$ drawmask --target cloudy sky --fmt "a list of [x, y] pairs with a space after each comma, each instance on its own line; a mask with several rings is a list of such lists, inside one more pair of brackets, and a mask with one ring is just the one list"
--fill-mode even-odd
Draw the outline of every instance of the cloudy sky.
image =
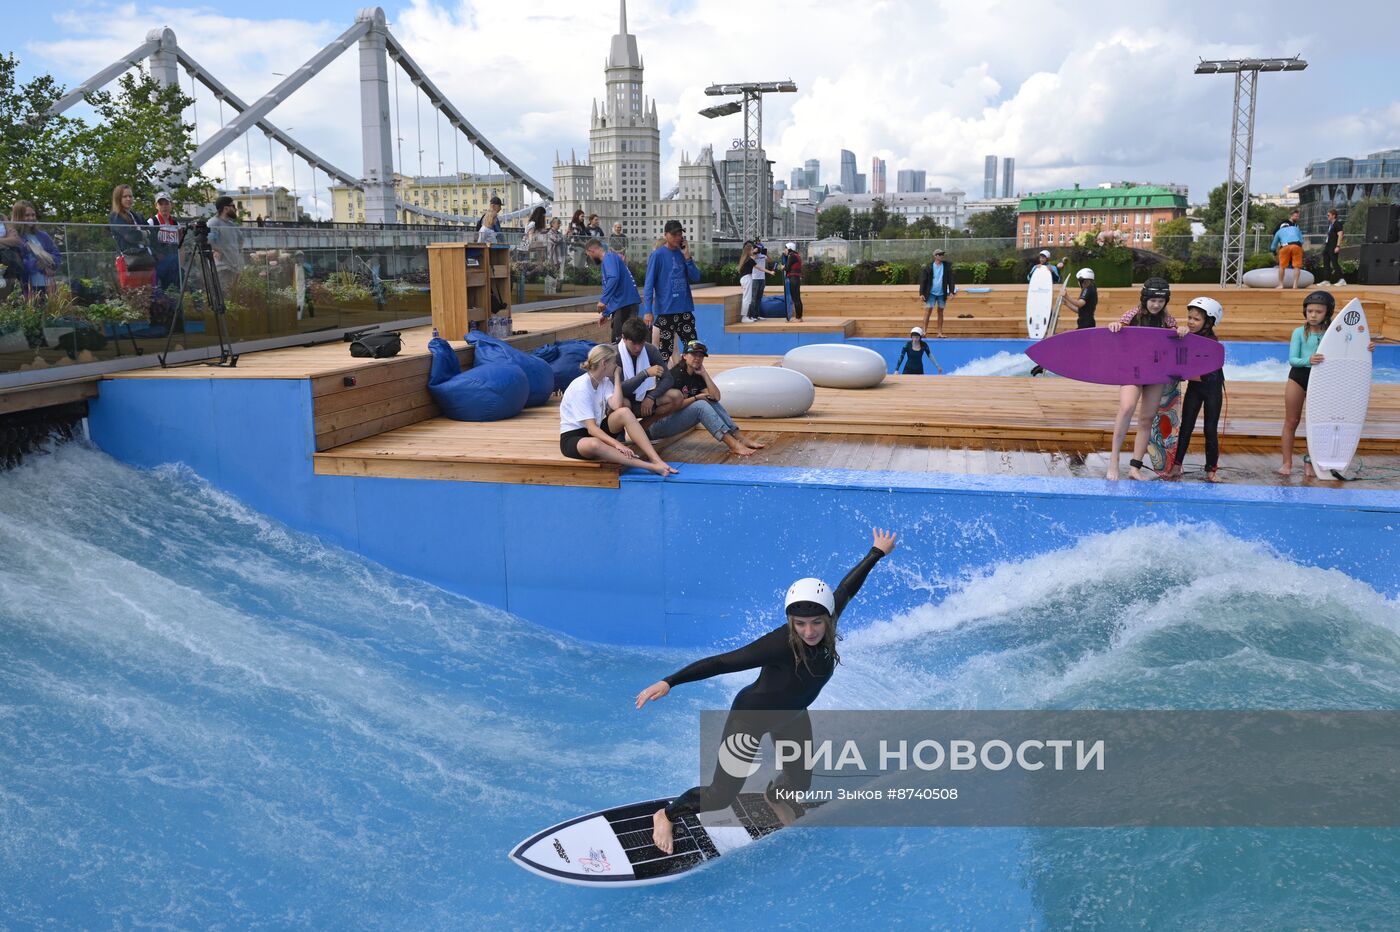
[[[662, 126], [664, 188], [673, 183], [678, 155], [713, 143], [721, 151], [741, 130], [738, 116], [712, 121], [698, 116], [708, 83], [792, 78], [800, 93], [767, 98], [764, 141], [781, 179], [806, 158], [820, 158], [824, 181], [836, 181], [839, 149], [852, 149], [865, 173], [874, 154], [886, 159], [891, 189], [899, 168], [925, 169], [930, 183], [980, 194], [984, 154], [1013, 155], [1020, 192], [1122, 179], [1188, 183], [1195, 201], [1225, 177], [1232, 79], [1193, 75], [1196, 59], [1303, 54], [1309, 70], [1261, 78], [1252, 188], [1277, 192], [1300, 177], [1308, 160], [1400, 146], [1400, 81], [1394, 80], [1394, 0], [1236, 2], [1169, 0], [1022, 3], [993, 0], [814, 0], [757, 6], [714, 0], [630, 0], [627, 19], [646, 62], [646, 94], [656, 99]], [[586, 152], [589, 104], [602, 91], [602, 66], [619, 21], [616, 0], [418, 0], [384, 3], [391, 30], [464, 114], [519, 165], [548, 184], [556, 150]], [[20, 55], [24, 76], [46, 71], [71, 86], [140, 44], [149, 29], [169, 25], [190, 53], [247, 101], [256, 99], [351, 24], [360, 3], [337, 0], [247, 0], [219, 5], [61, 0], [11, 8], [0, 47]], [[344, 56], [271, 114], [273, 121], [334, 163], [357, 173], [361, 165], [355, 55]], [[430, 109], [416, 114], [411, 86], [401, 79], [397, 104], [402, 168], [411, 174], [472, 169], [470, 150], [437, 133]], [[260, 135], [226, 152], [231, 183], [292, 183], [292, 162]], [[218, 128], [218, 108], [203, 91], [196, 100], [201, 138]], [[297, 185], [305, 193], [309, 169], [299, 163]], [[225, 160], [217, 157], [205, 170], [223, 176]]]

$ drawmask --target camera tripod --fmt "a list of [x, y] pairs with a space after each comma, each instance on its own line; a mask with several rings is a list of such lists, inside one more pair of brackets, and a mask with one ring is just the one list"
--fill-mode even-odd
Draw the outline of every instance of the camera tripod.
[[214, 317], [220, 352], [218, 361], [206, 363], [211, 366], [226, 367], [236, 367], [239, 356], [232, 351], [225, 318], [226, 306], [209, 236], [208, 223], [204, 218], [187, 225], [186, 230], [194, 232], [195, 244], [186, 260], [181, 273], [181, 283], [175, 311], [171, 319], [164, 350], [158, 356], [162, 368], [167, 366], [167, 359], [177, 324], [184, 322], [184, 310], [183, 305], [194, 264], [197, 260], [206, 286], [206, 296], [209, 309]]

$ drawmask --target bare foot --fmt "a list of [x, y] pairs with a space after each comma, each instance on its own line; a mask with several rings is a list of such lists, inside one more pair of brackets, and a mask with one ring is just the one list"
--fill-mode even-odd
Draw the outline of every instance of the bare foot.
[[657, 811], [653, 816], [653, 843], [659, 850], [668, 855], [673, 854], [673, 826], [666, 813], [664, 808]]
[[1303, 474], [1304, 479], [1309, 479], [1316, 478], [1316, 474], [1310, 464], [1305, 463]]
[[738, 431], [734, 431], [731, 435], [741, 443], [749, 447], [750, 449], [757, 450], [765, 448], [766, 444], [749, 438]]
[[1120, 477], [1118, 466], [1114, 465], [1109, 468], [1105, 478], [1110, 481], [1118, 481]]
[[1290, 461], [1282, 464], [1276, 471], [1277, 474], [1283, 476], [1291, 476], [1292, 464]]
[[766, 801], [783, 826], [788, 826], [797, 820], [797, 813], [790, 804], [777, 798], [774, 788], [771, 783], [765, 790], [764, 796]]
[[1129, 471], [1129, 478], [1138, 481], [1153, 481], [1156, 477], [1146, 477], [1138, 467], [1131, 467]]
[[1220, 481], [1218, 474], [1218, 468], [1216, 469], [1211, 469], [1206, 471], [1205, 476], [1205, 481], [1212, 483], [1219, 483]]
[[1160, 479], [1167, 480], [1180, 480], [1183, 474], [1183, 467], [1178, 464], [1171, 467], [1163, 473], [1158, 475]]
[[731, 434], [724, 435], [723, 441], [731, 454], [741, 456], [749, 456], [753, 455], [754, 450], [745, 445], [737, 439]]

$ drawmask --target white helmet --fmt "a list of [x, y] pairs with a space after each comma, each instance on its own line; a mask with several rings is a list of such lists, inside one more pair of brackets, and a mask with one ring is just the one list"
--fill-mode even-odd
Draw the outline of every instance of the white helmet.
[[1075, 278], [1082, 280], [1095, 280], [1096, 276], [1092, 268], [1083, 268], [1075, 273]]
[[1196, 308], [1212, 320], [1212, 326], [1219, 325], [1223, 318], [1223, 307], [1218, 300], [1208, 297], [1196, 297], [1187, 304], [1187, 308]]
[[784, 247], [789, 251], [796, 251], [797, 249], [795, 242], [787, 242]]
[[792, 613], [794, 608], [800, 609], [795, 614], [817, 614], [811, 608], [819, 608], [828, 615], [833, 614], [835, 609], [834, 594], [828, 585], [820, 579], [810, 577], [801, 579], [791, 585], [787, 592], [785, 600], [785, 612]]
[[1042, 249], [1039, 253], [1040, 256], [1048, 258], [1051, 257], [1051, 252], [1047, 249]]

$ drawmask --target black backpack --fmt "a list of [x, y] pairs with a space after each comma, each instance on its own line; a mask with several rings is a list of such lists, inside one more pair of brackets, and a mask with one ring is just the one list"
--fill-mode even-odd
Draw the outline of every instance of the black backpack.
[[364, 358], [386, 358], [396, 356], [402, 349], [401, 333], [397, 332], [382, 332], [363, 335], [351, 342], [350, 352], [353, 357]]

